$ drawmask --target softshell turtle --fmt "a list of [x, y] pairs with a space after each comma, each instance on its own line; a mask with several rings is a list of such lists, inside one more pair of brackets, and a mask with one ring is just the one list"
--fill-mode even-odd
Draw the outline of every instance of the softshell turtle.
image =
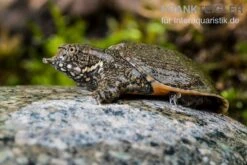
[[42, 62], [51, 64], [58, 70], [64, 72], [80, 86], [86, 86], [88, 90], [93, 91], [93, 95], [100, 103], [108, 103], [117, 99], [120, 95], [125, 94], [152, 95], [170, 98], [170, 102], [181, 104], [181, 105], [198, 109], [203, 109], [221, 113], [227, 112], [228, 108], [228, 101], [216, 93], [214, 88], [209, 80], [191, 60], [183, 55], [175, 51], [166, 49], [155, 45], [128, 43], [119, 43], [121, 44], [114, 45], [106, 49], [102, 49], [94, 48], [88, 45], [76, 44], [66, 44], [59, 47], [59, 50], [57, 55], [51, 58], [44, 58]]

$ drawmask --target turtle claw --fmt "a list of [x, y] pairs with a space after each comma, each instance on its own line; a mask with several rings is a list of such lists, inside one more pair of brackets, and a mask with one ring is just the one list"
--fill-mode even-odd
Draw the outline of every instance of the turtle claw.
[[169, 98], [169, 103], [176, 106], [177, 104], [178, 99], [181, 98], [181, 93], [174, 93], [170, 95]]
[[92, 94], [94, 95], [92, 95], [96, 102], [96, 104], [100, 105], [102, 102], [98, 94], [94, 93]]
[[103, 101], [100, 96], [98, 92], [95, 91], [95, 93], [94, 91], [92, 95], [95, 100], [96, 100], [97, 104], [101, 104]]

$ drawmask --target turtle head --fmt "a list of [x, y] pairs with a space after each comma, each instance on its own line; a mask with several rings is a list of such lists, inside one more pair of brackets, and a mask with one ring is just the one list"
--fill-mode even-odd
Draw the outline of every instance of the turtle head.
[[112, 57], [108, 55], [105, 54], [101, 49], [97, 49], [89, 46], [90, 45], [74, 44], [66, 44], [59, 47], [58, 48], [58, 54], [51, 58], [43, 58], [43, 63], [51, 64], [54, 68], [62, 72], [65, 72], [66, 74], [77, 82], [81, 82], [92, 79], [92, 77], [95, 77], [95, 74], [99, 74], [100, 71], [103, 70], [103, 64], [106, 60], [110, 60]]

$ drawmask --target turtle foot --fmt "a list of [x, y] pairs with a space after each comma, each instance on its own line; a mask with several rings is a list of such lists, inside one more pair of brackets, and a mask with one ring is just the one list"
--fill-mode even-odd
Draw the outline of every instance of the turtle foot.
[[181, 99], [181, 93], [173, 93], [169, 96], [169, 100], [170, 104], [175, 105], [177, 105], [177, 102], [180, 97]]

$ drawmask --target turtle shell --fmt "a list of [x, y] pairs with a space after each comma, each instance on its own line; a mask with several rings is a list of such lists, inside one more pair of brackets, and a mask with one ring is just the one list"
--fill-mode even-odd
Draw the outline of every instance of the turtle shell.
[[228, 110], [228, 101], [218, 94], [209, 79], [202, 71], [193, 61], [182, 54], [176, 51], [163, 48], [156, 45], [142, 44], [126, 43], [122, 43], [111, 47], [111, 49], [117, 49], [120, 53], [121, 57], [128, 61], [128, 62], [140, 72], [146, 75], [149, 82], [152, 82], [153, 91], [152, 95], [164, 95], [171, 92], [178, 93], [182, 95], [181, 99], [178, 99], [181, 103], [190, 107], [194, 104], [198, 107], [204, 108], [205, 107], [214, 111], [224, 113]]

